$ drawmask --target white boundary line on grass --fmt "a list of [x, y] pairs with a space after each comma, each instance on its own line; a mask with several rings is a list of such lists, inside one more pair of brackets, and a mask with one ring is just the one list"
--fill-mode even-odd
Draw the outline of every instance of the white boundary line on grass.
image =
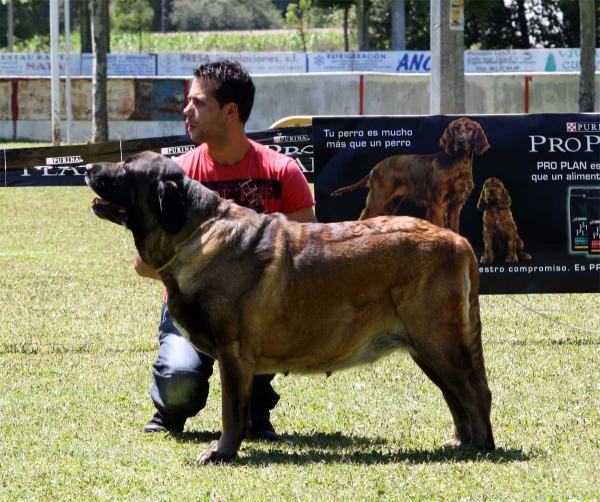
[[550, 321], [563, 326], [580, 331], [589, 333], [600, 334], [600, 331], [583, 328], [575, 326], [553, 319], [547, 315], [540, 312], [528, 306], [517, 300], [511, 295], [505, 295], [510, 299], [524, 308]]

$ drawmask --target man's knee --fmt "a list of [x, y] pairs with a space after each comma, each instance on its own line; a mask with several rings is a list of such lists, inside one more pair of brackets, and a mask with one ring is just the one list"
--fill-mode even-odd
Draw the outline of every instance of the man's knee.
[[164, 334], [160, 344], [157, 359], [154, 365], [154, 373], [161, 375], [181, 375], [182, 380], [189, 378], [193, 375], [198, 375], [198, 378], [205, 380], [209, 379], [213, 372], [214, 361], [210, 358], [200, 353], [192, 346], [181, 335], [175, 334]]
[[168, 415], [184, 415], [188, 417], [194, 416], [205, 406], [209, 389], [209, 385], [207, 380], [197, 373], [182, 373], [160, 374], [154, 373], [155, 386], [152, 390], [152, 397], [158, 409]]

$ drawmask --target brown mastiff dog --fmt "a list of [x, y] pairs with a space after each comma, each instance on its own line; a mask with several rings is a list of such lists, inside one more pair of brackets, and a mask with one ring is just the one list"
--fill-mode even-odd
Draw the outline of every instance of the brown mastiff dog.
[[99, 197], [91, 203], [95, 215], [130, 228], [142, 260], [157, 270], [168, 291], [168, 310], [193, 345], [218, 361], [221, 375], [223, 434], [198, 458], [199, 463], [233, 460], [247, 432], [253, 375], [279, 373], [326, 373], [372, 362], [398, 349], [404, 349], [441, 390], [454, 420], [454, 435], [444, 446], [466, 445], [477, 451], [490, 452], [495, 448], [490, 419], [491, 393], [488, 387], [482, 349], [478, 291], [479, 280], [477, 260], [468, 242], [457, 234], [422, 220], [408, 217], [381, 217], [368, 220], [326, 224], [301, 224], [289, 221], [281, 214], [258, 214], [221, 198], [188, 176], [171, 160], [148, 151], [117, 164], [103, 163], [86, 165], [86, 181]]

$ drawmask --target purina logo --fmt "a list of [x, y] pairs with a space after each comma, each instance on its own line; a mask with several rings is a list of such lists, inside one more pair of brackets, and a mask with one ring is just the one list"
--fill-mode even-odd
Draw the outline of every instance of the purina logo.
[[81, 156], [76, 155], [74, 156], [69, 156], [53, 158], [46, 158], [46, 164], [49, 166], [75, 164], [82, 164], [83, 160]]
[[171, 147], [161, 148], [161, 154], [164, 155], [176, 155], [185, 153], [189, 151], [194, 150], [194, 145], [184, 145], [186, 146]]
[[274, 143], [279, 143], [300, 142], [310, 142], [310, 139], [308, 135], [298, 135], [290, 136], [278, 135], [278, 136], [273, 137]]
[[588, 122], [570, 122], [566, 124], [567, 128], [567, 132], [575, 133], [580, 132], [584, 133], [585, 132], [600, 132], [600, 123]]

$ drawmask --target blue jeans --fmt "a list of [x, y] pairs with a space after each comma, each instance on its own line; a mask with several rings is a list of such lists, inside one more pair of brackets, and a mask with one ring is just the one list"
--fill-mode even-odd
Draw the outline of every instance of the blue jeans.
[[[209, 379], [213, 372], [214, 359], [196, 350], [176, 328], [165, 304], [163, 304], [159, 332], [159, 349], [157, 358], [154, 364], [153, 375], [154, 384], [151, 390], [151, 396], [157, 409], [166, 421], [182, 426], [187, 418], [194, 416], [205, 407], [209, 389]], [[254, 379], [250, 407], [250, 418], [257, 422], [269, 418], [270, 412], [281, 398], [270, 385], [274, 375], [257, 375]]]

